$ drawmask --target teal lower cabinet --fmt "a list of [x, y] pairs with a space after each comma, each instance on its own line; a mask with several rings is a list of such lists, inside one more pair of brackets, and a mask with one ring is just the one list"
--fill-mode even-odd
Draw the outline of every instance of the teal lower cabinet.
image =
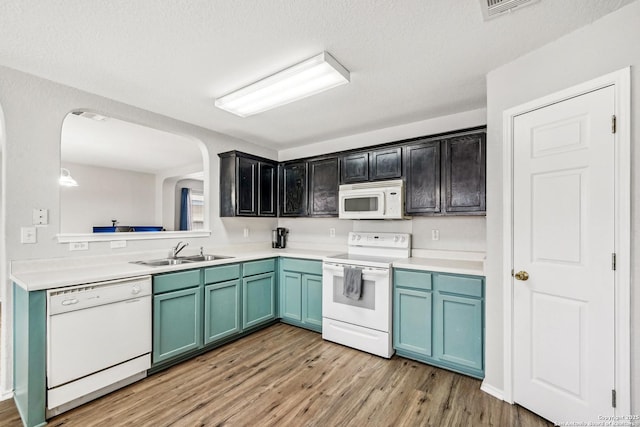
[[254, 327], [271, 321], [276, 319], [276, 306], [275, 301], [276, 295], [275, 276], [275, 259], [263, 260], [243, 263], [242, 295], [242, 328], [245, 329]]
[[46, 291], [28, 291], [14, 283], [13, 288], [13, 398], [25, 427], [45, 426], [46, 388]]
[[227, 337], [241, 332], [240, 321], [240, 280], [229, 281], [205, 286], [204, 291], [204, 298], [205, 302], [204, 315], [205, 322], [204, 327], [204, 345], [206, 345]]
[[200, 269], [159, 275], [153, 277], [153, 343], [152, 364], [156, 364], [176, 358], [202, 347], [202, 294]]
[[421, 361], [478, 378], [484, 378], [484, 278], [479, 276], [469, 276], [413, 270], [394, 269], [393, 335], [394, 347], [398, 355]]
[[318, 261], [290, 258], [281, 258], [280, 263], [279, 294], [279, 316], [283, 322], [320, 332], [322, 328], [322, 262]]
[[240, 333], [242, 331], [241, 324], [241, 295], [240, 264], [233, 264], [204, 269], [204, 346]]

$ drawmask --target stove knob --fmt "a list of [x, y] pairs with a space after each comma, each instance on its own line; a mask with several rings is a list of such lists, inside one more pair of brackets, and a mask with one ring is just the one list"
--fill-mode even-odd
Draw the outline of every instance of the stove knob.
[[355, 235], [351, 235], [351, 240], [355, 240], [356, 238], [356, 236]]
[[396, 242], [396, 244], [399, 240], [399, 236], [395, 235], [397, 236], [394, 236], [394, 242]]
[[131, 293], [134, 295], [138, 294], [142, 291], [141, 290], [140, 286], [136, 285], [134, 285], [131, 290]]
[[358, 241], [361, 240], [361, 236], [359, 235], [358, 234], [356, 238]]
[[402, 236], [401, 241], [404, 242], [406, 241], [406, 236]]

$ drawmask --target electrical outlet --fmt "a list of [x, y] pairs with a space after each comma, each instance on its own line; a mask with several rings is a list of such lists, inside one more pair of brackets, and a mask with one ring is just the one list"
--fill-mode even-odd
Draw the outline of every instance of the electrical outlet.
[[246, 238], [250, 237], [249, 236], [249, 228], [244, 228], [243, 231], [243, 236]]
[[439, 230], [435, 229], [432, 229], [431, 232], [432, 236], [432, 240], [435, 241], [439, 240]]
[[127, 241], [125, 240], [122, 240], [118, 241], [111, 241], [110, 244], [110, 248], [114, 249], [117, 248], [125, 248], [127, 245]]
[[72, 242], [70, 243], [69, 244], [69, 250], [72, 251], [81, 251], [88, 250], [88, 242]]
[[33, 221], [32, 221], [34, 225], [48, 225], [48, 210], [43, 208], [34, 208], [33, 211]]
[[329, 234], [332, 238], [336, 236], [336, 232], [335, 228], [330, 228], [329, 230]]
[[21, 243], [26, 244], [33, 244], [37, 242], [37, 238], [36, 229], [35, 227], [21, 227]]

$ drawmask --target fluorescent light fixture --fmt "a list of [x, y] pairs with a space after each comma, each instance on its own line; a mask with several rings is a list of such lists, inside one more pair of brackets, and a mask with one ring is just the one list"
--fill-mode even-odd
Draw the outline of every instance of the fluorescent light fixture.
[[69, 170], [65, 168], [61, 168], [61, 174], [59, 179], [59, 183], [61, 186], [70, 187], [74, 187], [78, 186], [78, 184], [76, 180], [70, 175], [70, 171]]
[[323, 52], [308, 59], [263, 79], [216, 99], [215, 106], [219, 108], [242, 117], [247, 117], [321, 92], [350, 82], [350, 73], [327, 52]]

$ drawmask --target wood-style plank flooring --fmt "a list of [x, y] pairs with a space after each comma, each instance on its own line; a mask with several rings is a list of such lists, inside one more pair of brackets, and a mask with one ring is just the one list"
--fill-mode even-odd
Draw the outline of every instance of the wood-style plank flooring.
[[[552, 426], [547, 421], [516, 405], [510, 405], [480, 391], [480, 381], [396, 356], [388, 360], [322, 340], [321, 335], [284, 324], [277, 324], [232, 343], [212, 351], [49, 420], [50, 426], [280, 426]], [[13, 401], [0, 402], [0, 426], [19, 426], [20, 422]]]

